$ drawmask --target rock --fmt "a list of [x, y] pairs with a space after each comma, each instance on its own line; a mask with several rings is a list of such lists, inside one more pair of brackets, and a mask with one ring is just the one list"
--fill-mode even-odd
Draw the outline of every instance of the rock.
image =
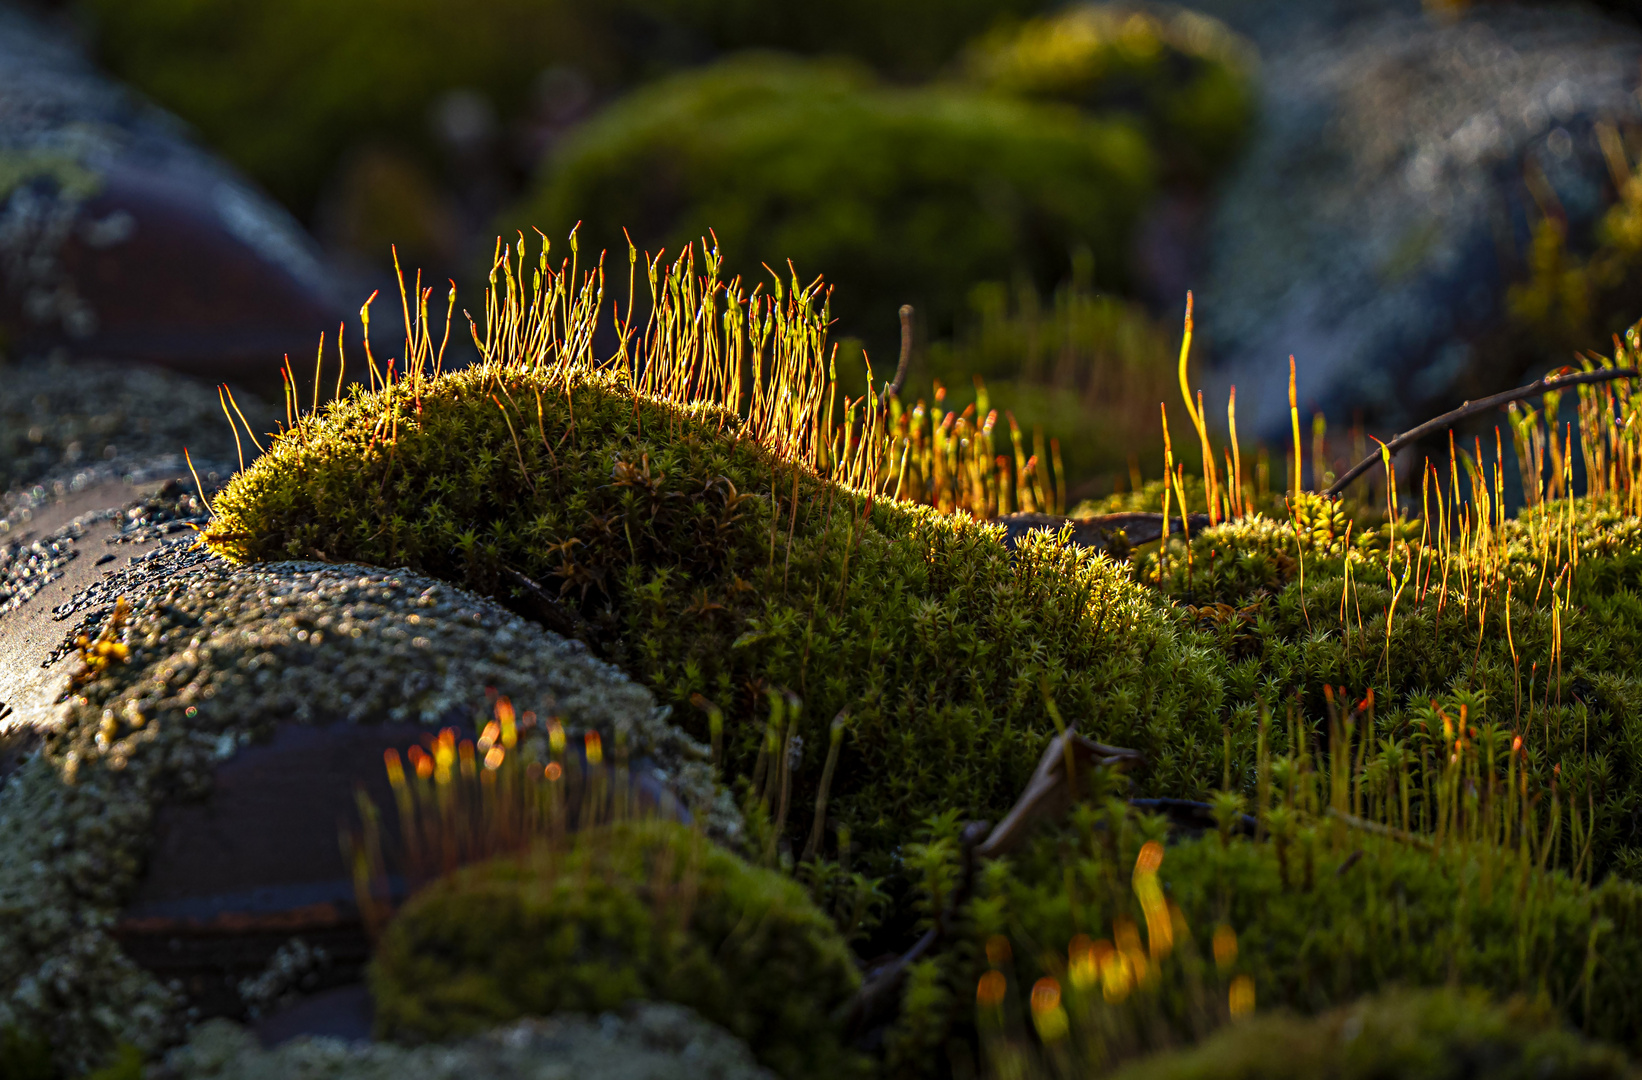
[[1209, 400], [1223, 400], [1229, 384], [1239, 386], [1239, 425], [1254, 436], [1280, 442], [1288, 429], [1286, 356], [1296, 355], [1302, 406], [1345, 415], [1358, 408], [1384, 427], [1408, 427], [1439, 402], [1481, 384], [1498, 390], [1521, 372], [1490, 369], [1496, 359], [1476, 344], [1502, 325], [1506, 284], [1521, 271], [1531, 222], [1539, 215], [1528, 185], [1537, 169], [1575, 226], [1593, 220], [1613, 196], [1608, 166], [1598, 145], [1596, 124], [1641, 120], [1642, 30], [1581, 6], [1476, 4], [1457, 16], [1426, 14], [1418, 0], [1255, 3], [1250, 0], [1199, 0], [1197, 5], [1253, 39], [1263, 52], [1262, 118], [1250, 150], [1230, 175], [1212, 215], [1208, 273], [1197, 307], [1215, 354], [1215, 370], [1205, 381]]
[[243, 1014], [240, 986], [262, 973], [298, 933], [329, 952], [335, 968], [318, 986], [355, 976], [368, 951], [337, 826], [358, 820], [353, 791], [362, 782], [380, 807], [392, 806], [381, 755], [449, 724], [471, 734], [492, 709], [487, 690], [562, 721], [569, 735], [599, 729], [610, 743], [624, 736], [638, 787], [673, 793], [722, 835], [738, 829], [733, 807], [712, 780], [705, 751], [669, 724], [647, 691], [582, 648], [461, 589], [403, 572], [307, 562], [238, 568], [208, 556], [180, 536], [90, 582], [53, 613], [71, 627], [57, 636], [59, 665], [80, 666], [66, 645], [81, 633], [96, 639], [124, 597], [132, 614], [112, 635], [129, 653], [72, 680], [66, 704], [18, 712], [6, 722], [41, 742], [0, 786], [0, 907], [25, 913], [0, 924], [0, 1028], [15, 1022], [46, 1033], [66, 1066], [83, 1069], [119, 1040], [150, 1050], [165, 1044], [182, 1007]]
[[[251, 461], [259, 450], [242, 428], [237, 442], [216, 390], [190, 378], [143, 365], [89, 361], [69, 363], [59, 359], [0, 364], [0, 525], [0, 539], [17, 537], [19, 525], [29, 525], [35, 509], [69, 496], [79, 498], [88, 486], [105, 481], [137, 481], [190, 476], [183, 456], [185, 447], [210, 488], [223, 481], [241, 459]], [[234, 400], [262, 444], [276, 424], [272, 412], [255, 396], [240, 392]], [[95, 508], [128, 503], [125, 496]]]
[[[257, 446], [245, 437], [237, 444], [216, 392], [190, 378], [139, 365], [45, 361], [0, 367], [0, 744], [22, 716], [42, 716], [64, 692], [69, 664], [49, 664], [63, 636], [52, 611], [101, 579], [114, 563], [125, 564], [148, 552], [164, 537], [187, 531], [208, 520], [195, 479], [212, 494], [242, 457], [255, 457]], [[264, 404], [243, 393], [235, 401], [254, 431], [267, 431], [275, 425]], [[0, 746], [0, 776], [6, 771], [6, 749]], [[195, 468], [190, 471], [182, 453], [187, 446]]]
[[178, 122], [98, 74], [64, 36], [8, 6], [0, 8], [0, 315], [9, 351], [26, 356], [62, 349], [78, 356], [158, 363], [218, 379], [249, 372], [268, 381], [283, 354], [308, 355], [322, 330], [335, 328], [345, 308], [315, 248], [295, 221], [227, 167], [190, 143]]
[[733, 1036], [679, 1005], [635, 1002], [619, 1012], [592, 1017], [567, 1013], [546, 1019], [527, 1019], [459, 1043], [408, 1048], [387, 1044], [350, 1043], [338, 1038], [301, 1037], [272, 1050], [260, 1049], [253, 1035], [232, 1022], [217, 1020], [199, 1026], [187, 1044], [168, 1053], [155, 1080], [440, 1080], [705, 1080], [774, 1080], [773, 1074], [758, 1066], [748, 1048]]
[[101, 476], [54, 497], [42, 489], [0, 520], [0, 778], [18, 764], [18, 753], [35, 742], [45, 720], [68, 690], [71, 664], [58, 615], [59, 606], [73, 607], [76, 598], [102, 597], [102, 580], [116, 569], [150, 565], [144, 558], [166, 537], [204, 524], [208, 518], [190, 483], [166, 472], [164, 460], [118, 477]]

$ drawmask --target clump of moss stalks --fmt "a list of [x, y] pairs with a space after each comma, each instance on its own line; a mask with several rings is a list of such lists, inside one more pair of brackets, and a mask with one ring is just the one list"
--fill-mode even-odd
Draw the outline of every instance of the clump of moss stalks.
[[[1405, 828], [1429, 830], [1437, 815], [1430, 787], [1448, 760], [1477, 757], [1484, 730], [1521, 742], [1512, 760], [1542, 817], [1556, 818], [1562, 864], [1590, 879], [1614, 870], [1633, 878], [1642, 873], [1642, 835], [1636, 822], [1642, 778], [1641, 610], [1635, 596], [1642, 579], [1642, 450], [1637, 421], [1642, 401], [1627, 378], [1578, 386], [1579, 426], [1555, 427], [1565, 390], [1547, 393], [1542, 408], [1513, 406], [1490, 440], [1449, 441], [1446, 459], [1426, 459], [1414, 484], [1398, 477], [1388, 455], [1381, 468], [1379, 505], [1300, 491], [1298, 420], [1287, 498], [1263, 497], [1268, 514], [1254, 510], [1258, 497], [1227, 446], [1220, 471], [1205, 433], [1202, 478], [1191, 480], [1171, 461], [1172, 481], [1111, 501], [1132, 508], [1207, 510], [1216, 524], [1137, 555], [1132, 573], [1173, 600], [1213, 642], [1229, 704], [1225, 767], [1238, 776], [1253, 777], [1257, 715], [1262, 707], [1294, 711], [1303, 743], [1326, 748], [1329, 695], [1373, 700], [1373, 736], [1352, 764], [1366, 775], [1382, 777], [1412, 761], [1414, 781]], [[1634, 328], [1612, 357], [1585, 361], [1593, 375], [1635, 368], [1638, 338]], [[1523, 511], [1507, 516], [1507, 457], [1515, 452]], [[1500, 751], [1476, 763], [1481, 777], [1502, 774], [1508, 755]], [[1575, 496], [1576, 460], [1583, 463], [1586, 493]]]
[[[893, 498], [910, 443], [896, 437], [884, 398], [840, 399], [824, 336], [829, 314], [822, 286], [775, 280], [770, 291], [719, 280], [716, 253], [628, 264], [627, 301], [603, 312], [604, 268], [578, 276], [573, 258], [551, 269], [545, 247], [531, 266], [520, 247], [500, 258], [487, 299], [477, 366], [443, 373], [426, 290], [404, 303], [408, 360], [379, 364], [366, 346], [369, 383], [301, 412], [292, 379], [287, 423], [263, 456], [218, 494], [206, 543], [234, 559], [322, 558], [410, 566], [505, 599], [580, 637], [678, 706], [677, 719], [721, 747], [721, 766], [765, 792], [774, 829], [803, 842], [818, 801], [876, 864], [916, 821], [953, 807], [980, 818], [1006, 810], [1053, 730], [1044, 695], [1106, 738], [1153, 754], [1152, 785], [1189, 790], [1216, 753], [1219, 695], [1211, 659], [1176, 630], [1176, 617], [1107, 557], [1038, 538], [1009, 553], [997, 528]], [[636, 276], [647, 277], [651, 310], [640, 320], [634, 298]], [[610, 357], [595, 359], [595, 342], [614, 339]], [[972, 491], [1003, 480], [967, 474]]]

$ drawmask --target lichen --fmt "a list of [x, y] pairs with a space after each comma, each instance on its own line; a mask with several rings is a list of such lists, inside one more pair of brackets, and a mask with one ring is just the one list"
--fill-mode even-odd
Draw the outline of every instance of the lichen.
[[[198, 381], [142, 365], [50, 360], [6, 363], [0, 383], [0, 515], [0, 537], [27, 524], [27, 511], [46, 499], [80, 491], [90, 483], [137, 474], [138, 479], [188, 474], [182, 454], [185, 446], [208, 484], [214, 469], [226, 476], [240, 456], [217, 395]], [[235, 400], [258, 431], [273, 425], [266, 406], [246, 393]], [[248, 441], [242, 444], [247, 456], [254, 456], [255, 446]]]
[[616, 1012], [592, 1016], [564, 1012], [547, 1019], [524, 1019], [461, 1042], [412, 1047], [383, 1043], [348, 1043], [337, 1038], [303, 1036], [265, 1051], [250, 1032], [228, 1021], [212, 1020], [195, 1029], [188, 1043], [168, 1053], [164, 1061], [165, 1075], [180, 1080], [394, 1080], [412, 1076], [419, 1080], [569, 1080], [673, 1080], [684, 1075], [702, 1080], [774, 1080], [739, 1040], [680, 1005], [636, 1002]]

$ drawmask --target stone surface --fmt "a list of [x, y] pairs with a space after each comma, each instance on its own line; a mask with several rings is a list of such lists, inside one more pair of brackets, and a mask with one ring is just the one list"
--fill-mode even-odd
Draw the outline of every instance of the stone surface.
[[[253, 461], [259, 450], [242, 429], [237, 443], [216, 391], [197, 380], [143, 365], [60, 361], [6, 362], [0, 358], [0, 540], [15, 539], [36, 510], [102, 481], [189, 476], [183, 452], [186, 448], [209, 488], [221, 483], [240, 460]], [[264, 446], [276, 420], [261, 400], [241, 391], [234, 400]]]
[[[0, 784], [0, 907], [23, 914], [0, 924], [0, 1026], [16, 1022], [48, 1034], [69, 1067], [85, 1067], [117, 1040], [152, 1049], [165, 1045], [184, 1009], [241, 1013], [249, 1002], [234, 995], [300, 933], [333, 956], [336, 979], [356, 974], [367, 953], [337, 827], [357, 818], [353, 792], [362, 782], [380, 807], [391, 805], [381, 755], [449, 724], [471, 734], [490, 713], [493, 694], [508, 695], [520, 709], [561, 716], [570, 735], [593, 729], [626, 740], [638, 785], [675, 793], [722, 834], [738, 829], [732, 804], [713, 782], [705, 751], [672, 726], [647, 691], [571, 642], [461, 589], [404, 572], [308, 562], [234, 568], [175, 535], [100, 574], [56, 608], [58, 656], [71, 695], [63, 704], [14, 712], [7, 725], [35, 735], [16, 768]], [[130, 651], [100, 673], [71, 674], [82, 665], [69, 643], [107, 628], [120, 597], [130, 605], [131, 616], [114, 634]], [[0, 640], [16, 614], [0, 615]], [[158, 532], [174, 521], [136, 526]]]
[[1224, 400], [1227, 386], [1237, 384], [1241, 430], [1279, 442], [1287, 429], [1287, 355], [1297, 356], [1302, 409], [1322, 408], [1347, 417], [1357, 408], [1386, 427], [1408, 427], [1436, 403], [1474, 385], [1506, 384], [1520, 372], [1494, 372], [1473, 345], [1502, 322], [1505, 285], [1520, 269], [1536, 207], [1525, 179], [1537, 169], [1575, 225], [1592, 220], [1612, 196], [1612, 182], [1595, 134], [1596, 123], [1642, 121], [1642, 30], [1588, 8], [1569, 5], [1474, 4], [1459, 18], [1427, 14], [1417, 0], [1196, 0], [1198, 6], [1252, 39], [1262, 52], [1262, 116], [1252, 145], [1223, 188], [1210, 220], [1208, 276], [1198, 295], [1198, 313], [1215, 355], [1215, 370], [1204, 378], [1209, 400]]
[[188, 1043], [167, 1055], [154, 1080], [510, 1080], [774, 1080], [772, 1074], [758, 1066], [749, 1049], [736, 1038], [679, 1005], [636, 1002], [619, 1012], [592, 1017], [571, 1014], [524, 1020], [462, 1043], [411, 1048], [322, 1037], [299, 1037], [269, 1051], [260, 1048], [253, 1034], [225, 1020], [200, 1025]]
[[[243, 433], [237, 442], [217, 393], [192, 378], [139, 365], [43, 361], [0, 365], [0, 775], [6, 770], [4, 741], [22, 716], [42, 716], [64, 692], [69, 664], [55, 663], [62, 635], [53, 611], [116, 567], [147, 553], [163, 538], [187, 531], [207, 520], [197, 483], [212, 494], [242, 459], [255, 458], [258, 445]], [[267, 432], [275, 423], [262, 401], [243, 393], [235, 401], [253, 432]]]
[[282, 354], [309, 355], [321, 330], [334, 330], [345, 308], [314, 246], [293, 219], [224, 165], [190, 143], [180, 123], [96, 73], [65, 35], [9, 6], [0, 6], [0, 324], [6, 328], [8, 350], [24, 356], [63, 348], [76, 355], [158, 363], [218, 378], [245, 373], [272, 382]]
[[[72, 662], [67, 661], [58, 609], [86, 590], [98, 596], [103, 577], [117, 569], [137, 564], [165, 538], [207, 521], [203, 506], [180, 478], [152, 479], [153, 472], [165, 475], [164, 460], [155, 468], [138, 469], [124, 477], [94, 479], [58, 498], [42, 493], [0, 520], [0, 746], [33, 733], [67, 691]], [[9, 770], [0, 759], [0, 777]]]

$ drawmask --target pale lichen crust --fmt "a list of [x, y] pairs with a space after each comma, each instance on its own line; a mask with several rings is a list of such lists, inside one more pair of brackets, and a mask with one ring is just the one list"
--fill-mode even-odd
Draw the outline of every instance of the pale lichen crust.
[[663, 1003], [634, 1003], [619, 1012], [598, 1015], [560, 1014], [548, 1019], [524, 1019], [463, 1042], [407, 1048], [385, 1043], [352, 1043], [329, 1037], [300, 1037], [271, 1050], [263, 1050], [250, 1032], [227, 1021], [211, 1021], [198, 1028], [189, 1042], [166, 1056], [163, 1075], [178, 1080], [390, 1080], [414, 1077], [418, 1080], [572, 1080], [671, 1080], [683, 1076], [701, 1080], [774, 1080], [774, 1075], [757, 1064], [746, 1045], [683, 1006]]

